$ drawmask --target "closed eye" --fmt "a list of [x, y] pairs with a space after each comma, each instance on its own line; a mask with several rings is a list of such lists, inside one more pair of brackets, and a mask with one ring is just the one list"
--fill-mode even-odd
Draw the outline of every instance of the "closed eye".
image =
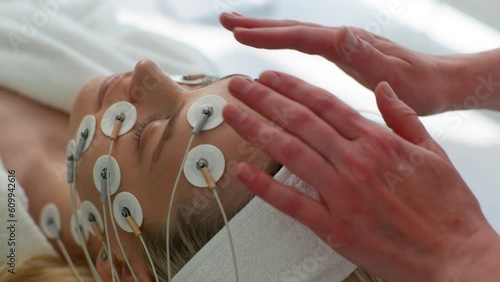
[[141, 151], [141, 141], [142, 135], [147, 126], [153, 122], [154, 122], [163, 118], [163, 117], [158, 114], [152, 114], [140, 121], [134, 130], [134, 142], [139, 151], [140, 149]]

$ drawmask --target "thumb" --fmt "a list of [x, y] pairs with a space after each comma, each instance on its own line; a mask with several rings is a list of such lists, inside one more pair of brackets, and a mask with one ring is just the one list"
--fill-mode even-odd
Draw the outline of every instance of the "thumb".
[[419, 119], [415, 111], [398, 98], [396, 94], [387, 82], [381, 82], [376, 86], [375, 93], [378, 107], [388, 127], [389, 127], [399, 136], [412, 143], [438, 153], [443, 156], [447, 156], [446, 155], [439, 145], [433, 140]]

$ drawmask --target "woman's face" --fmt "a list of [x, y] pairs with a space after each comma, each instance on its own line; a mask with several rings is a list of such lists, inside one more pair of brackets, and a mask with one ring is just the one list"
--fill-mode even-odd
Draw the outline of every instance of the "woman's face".
[[[83, 117], [90, 114], [95, 116], [97, 126], [95, 136], [89, 149], [83, 155], [77, 165], [76, 176], [76, 187], [80, 200], [89, 200], [101, 210], [100, 195], [93, 182], [93, 168], [97, 159], [109, 152], [110, 140], [102, 133], [100, 125], [103, 115], [110, 106], [119, 101], [126, 101], [134, 105], [137, 111], [137, 121], [133, 129], [116, 140], [112, 155], [119, 164], [121, 172], [121, 183], [117, 193], [125, 191], [132, 193], [141, 204], [145, 223], [164, 223], [172, 190], [192, 129], [187, 120], [187, 112], [192, 103], [206, 95], [214, 94], [234, 103], [227, 89], [228, 79], [223, 79], [206, 86], [183, 86], [173, 81], [153, 62], [145, 60], [139, 62], [133, 71], [106, 78], [102, 77], [92, 81], [81, 90], [74, 104], [70, 120], [70, 134], [76, 139], [78, 128]], [[251, 148], [227, 124], [223, 123], [211, 131], [202, 131], [194, 140], [192, 148], [200, 144], [212, 144], [222, 151], [226, 161], [226, 171], [219, 184], [229, 183], [224, 179], [233, 175], [231, 168], [239, 161], [255, 162], [258, 157], [257, 150]], [[143, 267], [142, 260], [136, 261], [140, 255], [139, 240], [129, 233], [119, 231], [120, 237], [125, 244], [128, 256], [133, 261], [134, 269]], [[195, 188], [189, 184], [185, 177], [181, 177], [180, 184], [176, 193], [174, 202], [188, 202], [195, 197]], [[245, 193], [240, 186], [226, 185], [219, 185], [220, 193]], [[172, 123], [172, 130], [161, 151], [157, 147], [161, 139], [164, 129], [169, 122]], [[110, 234], [112, 250], [119, 262], [124, 260], [117, 248], [115, 236]], [[141, 122], [150, 122], [140, 134], [135, 132]], [[170, 119], [176, 112], [177, 118]], [[105, 95], [100, 99], [100, 92]]]

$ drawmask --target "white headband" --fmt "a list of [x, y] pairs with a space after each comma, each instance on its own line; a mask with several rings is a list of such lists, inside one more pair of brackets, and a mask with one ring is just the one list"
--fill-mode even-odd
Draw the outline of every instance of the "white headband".
[[[240, 278], [241, 282], [252, 281], [278, 281], [297, 282], [301, 281], [329, 282], [342, 281], [355, 270], [356, 266], [335, 252], [307, 228], [295, 220], [285, 215], [259, 198], [256, 197], [236, 215], [229, 222], [233, 237]], [[215, 282], [234, 282], [235, 278], [231, 254], [225, 230], [221, 230], [173, 277], [174, 282], [194, 281]], [[316, 193], [313, 188], [294, 175], [287, 168], [282, 168], [273, 179], [302, 191], [310, 195]]]

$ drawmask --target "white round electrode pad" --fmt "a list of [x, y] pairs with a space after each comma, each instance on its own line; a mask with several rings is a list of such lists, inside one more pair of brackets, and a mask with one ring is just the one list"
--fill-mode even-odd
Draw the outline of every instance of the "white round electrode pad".
[[226, 105], [226, 101], [221, 97], [217, 95], [208, 95], [199, 99], [191, 105], [188, 111], [187, 115], [187, 119], [190, 125], [194, 128], [202, 117], [203, 111], [207, 106], [213, 108], [213, 113], [208, 119], [206, 123], [201, 130], [203, 131], [210, 130], [220, 125], [224, 120], [222, 115], [222, 111], [225, 105]]
[[186, 179], [193, 185], [197, 187], [204, 188], [208, 187], [207, 183], [202, 173], [197, 166], [197, 161], [201, 159], [205, 159], [208, 163], [208, 169], [211, 174], [214, 181], [217, 182], [222, 176], [224, 172], [225, 166], [225, 160], [221, 150], [214, 146], [209, 144], [204, 144], [196, 147], [191, 150], [188, 154], [183, 168]]
[[[95, 134], [96, 126], [96, 120], [94, 116], [92, 115], [88, 115], [84, 117], [76, 134], [76, 147], [83, 138], [81, 135], [85, 130], [88, 130], [88, 135], [86, 139], [84, 144], [83, 151], [81, 152], [76, 152], [82, 154], [87, 151], [91, 144], [93, 140]], [[79, 156], [75, 156], [78, 158], [79, 160]]]
[[[121, 177], [121, 173], [119, 165], [117, 161], [111, 156], [110, 168], [108, 168], [110, 180], [106, 183], [109, 183], [108, 191], [110, 196], [114, 194], [118, 189], [120, 185]], [[108, 163], [108, 155], [104, 155], [99, 157], [96, 162], [94, 166], [93, 173], [93, 177], [95, 186], [100, 193], [101, 191], [101, 180], [104, 178], [100, 175], [106, 167], [107, 169]]]
[[139, 227], [143, 224], [143, 216], [142, 209], [139, 202], [135, 196], [128, 192], [120, 192], [115, 198], [113, 204], [113, 211], [114, 217], [119, 226], [125, 231], [131, 233], [133, 232], [132, 228], [128, 225], [126, 218], [122, 214], [123, 208], [127, 208], [130, 212], [131, 216]]
[[135, 107], [131, 103], [125, 102], [119, 102], [112, 105], [108, 109], [104, 114], [101, 121], [101, 129], [106, 136], [110, 137], [112, 133], [116, 119], [117, 115], [124, 114], [125, 118], [121, 125], [118, 135], [122, 135], [126, 133], [133, 128], [136, 122], [137, 116], [137, 112]]
[[[89, 239], [89, 232], [85, 225], [84, 224], [85, 220], [82, 215], [80, 211], [77, 211], [77, 214], [81, 233], [85, 244]], [[73, 237], [74, 240], [78, 246], [82, 246], [82, 244], [79, 238], [78, 229], [74, 216], [71, 216], [70, 226], [71, 228], [71, 233]]]
[[76, 144], [75, 140], [71, 139], [68, 143], [67, 146], [66, 151], [67, 149], [67, 156], [72, 156], [74, 157], [76, 153]]
[[51, 239], [55, 239], [59, 238], [59, 234], [61, 229], [61, 220], [59, 211], [56, 205], [52, 203], [47, 203], [42, 209], [39, 220], [39, 224], [43, 232], [47, 238]]
[[80, 207], [80, 211], [82, 218], [80, 222], [80, 224], [84, 226], [84, 229], [88, 230], [91, 234], [95, 236], [96, 235], [93, 228], [92, 229], [91, 223], [88, 218], [92, 215], [95, 219], [95, 220], [98, 225], [102, 233], [104, 229], [103, 221], [101, 216], [97, 208], [92, 202], [86, 200], [81, 203]]

